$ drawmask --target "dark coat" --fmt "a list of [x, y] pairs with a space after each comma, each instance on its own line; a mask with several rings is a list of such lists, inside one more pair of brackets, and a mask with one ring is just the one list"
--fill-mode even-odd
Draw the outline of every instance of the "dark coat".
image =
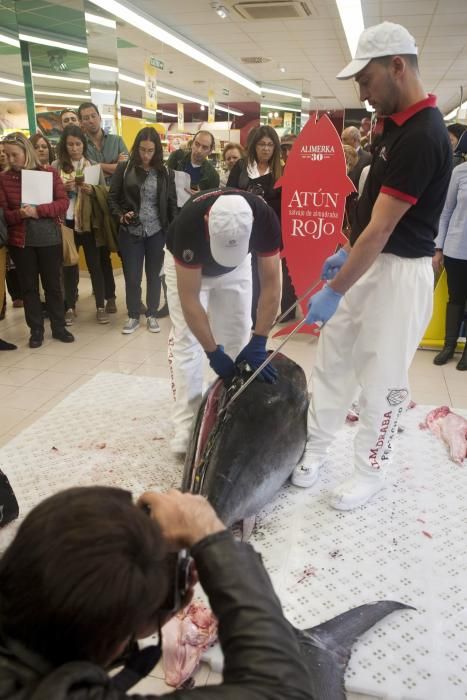
[[227, 182], [227, 187], [231, 187], [253, 192], [259, 187], [262, 191], [262, 196], [267, 203], [276, 213], [281, 222], [281, 188], [274, 188], [275, 182], [272, 172], [254, 179], [249, 177], [247, 170], [247, 163], [245, 159], [241, 159], [236, 162], [229, 175]]
[[[111, 214], [119, 219], [125, 213], [131, 211], [139, 214], [141, 202], [141, 189], [146, 177], [145, 171], [140, 167], [128, 168], [128, 162], [120, 162], [117, 167], [112, 177], [108, 197], [108, 204]], [[157, 173], [157, 204], [160, 222], [163, 230], [167, 231], [169, 225], [177, 213], [177, 199], [173, 172], [165, 167]]]
[[[200, 687], [193, 690], [178, 690], [169, 696], [175, 700], [312, 700], [309, 677], [293, 629], [284, 617], [280, 605], [260, 558], [248, 544], [235, 542], [228, 531], [204, 539], [192, 549], [200, 581], [209, 598], [212, 609], [219, 621], [219, 637], [225, 659], [222, 685], [215, 687]], [[89, 662], [73, 662], [54, 669], [45, 660], [15, 641], [0, 637], [0, 700], [135, 700], [155, 700], [155, 696], [128, 695], [115, 687], [105, 670]]]
[[[219, 186], [220, 178], [219, 174], [209, 160], [205, 159], [201, 165], [200, 180], [198, 184], [200, 191], [212, 189]], [[191, 161], [191, 152], [184, 149], [178, 149], [171, 154], [167, 162], [167, 167], [177, 171], [185, 171], [185, 166]]]
[[360, 176], [363, 169], [365, 167], [371, 163], [372, 158], [371, 154], [361, 148], [358, 152], [358, 156], [359, 158], [357, 163], [353, 169], [349, 171], [348, 175], [351, 180], [355, 186], [358, 193], [358, 188]]
[[[8, 229], [8, 244], [13, 246], [24, 247], [26, 230], [25, 221], [20, 215], [21, 201], [21, 171], [8, 170], [1, 175], [0, 182], [0, 207], [4, 212], [5, 219]], [[37, 205], [36, 209], [40, 219], [50, 218], [55, 220], [58, 225], [68, 209], [68, 197], [61, 180], [56, 170], [48, 165], [38, 169], [53, 172], [53, 203]]]

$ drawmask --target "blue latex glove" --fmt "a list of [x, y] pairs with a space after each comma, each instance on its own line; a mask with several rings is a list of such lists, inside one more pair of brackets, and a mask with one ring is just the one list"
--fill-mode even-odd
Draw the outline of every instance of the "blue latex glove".
[[236, 367], [232, 359], [225, 353], [222, 345], [218, 345], [215, 351], [206, 352], [211, 367], [218, 376], [225, 380], [231, 379], [236, 373]]
[[[245, 346], [236, 359], [236, 364], [243, 362], [247, 363], [254, 372], [266, 359], [268, 354], [266, 349], [267, 337], [265, 336], [254, 334], [247, 345]], [[257, 377], [269, 383], [274, 383], [277, 378], [277, 372], [273, 366], [269, 363]]]
[[330, 287], [326, 285], [318, 292], [310, 297], [308, 304], [308, 311], [306, 319], [306, 323], [309, 325], [318, 322], [326, 323], [331, 317], [334, 314], [343, 295], [337, 292]]
[[346, 261], [348, 257], [348, 254], [344, 248], [340, 248], [338, 252], [328, 257], [324, 262], [321, 274], [321, 279], [326, 280], [331, 280], [334, 278]]

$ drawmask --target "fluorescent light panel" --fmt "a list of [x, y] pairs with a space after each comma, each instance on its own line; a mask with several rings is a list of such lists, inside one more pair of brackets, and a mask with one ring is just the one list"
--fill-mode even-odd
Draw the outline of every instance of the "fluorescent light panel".
[[90, 62], [89, 64], [88, 64], [90, 68], [98, 70], [110, 72], [114, 73], [118, 73], [118, 67], [105, 65], [103, 64], [98, 64]]
[[21, 87], [25, 87], [23, 82], [7, 78], [1, 77], [0, 78], [0, 83], [17, 86]]
[[168, 45], [172, 48], [203, 64], [226, 77], [254, 92], [260, 95], [261, 89], [257, 84], [223, 64], [168, 30], [148, 19], [144, 16], [135, 12], [125, 5], [115, 0], [89, 0], [94, 4], [116, 16], [152, 37], [159, 40]]
[[19, 40], [15, 39], [14, 38], [7, 35], [1, 34], [0, 35], [0, 42], [19, 48], [20, 44]]
[[362, 11], [361, 0], [336, 0], [336, 2], [345, 34], [351, 57], [354, 58], [358, 42], [359, 37], [364, 29], [364, 24]]
[[35, 95], [42, 95], [54, 97], [63, 97], [72, 99], [76, 99], [89, 100], [90, 96], [89, 94], [74, 94], [57, 92], [39, 91], [35, 90]]
[[38, 37], [31, 35], [19, 33], [19, 38], [21, 41], [54, 47], [72, 51], [79, 53], [86, 54], [88, 53], [88, 49], [84, 47], [50, 39], [43, 37]]
[[301, 109], [292, 108], [285, 105], [275, 105], [263, 103], [261, 103], [261, 107], [288, 112], [292, 112], [301, 113]]
[[262, 86], [261, 88], [261, 92], [265, 94], [272, 94], [301, 99], [302, 97], [300, 93], [283, 90], [273, 89], [274, 88], [269, 88]]
[[168, 116], [176, 118], [179, 115], [172, 113], [157, 109], [156, 111], [145, 108], [140, 105], [125, 103], [120, 103], [121, 107], [137, 110], [151, 114], [157, 116], [157, 112], [165, 116]]
[[450, 120], [454, 118], [455, 118], [459, 111], [462, 111], [467, 109], [467, 100], [460, 105], [460, 107], [457, 107], [451, 111], [446, 115], [444, 117], [445, 120]]
[[115, 20], [110, 19], [89, 13], [85, 12], [85, 20], [88, 22], [103, 26], [114, 29], [116, 29], [116, 24]]
[[40, 73], [32, 72], [32, 76], [35, 77], [61, 81], [85, 84], [89, 85], [91, 80], [86, 79], [82, 79], [74, 78], [52, 74]]

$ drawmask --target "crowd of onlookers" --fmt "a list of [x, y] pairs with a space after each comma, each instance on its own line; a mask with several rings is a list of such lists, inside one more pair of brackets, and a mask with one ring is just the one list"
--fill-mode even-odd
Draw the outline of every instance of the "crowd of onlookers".
[[[62, 265], [62, 225], [72, 230], [76, 252], [82, 249], [91, 280], [96, 309], [96, 322], [105, 325], [117, 310], [111, 252], [120, 255], [124, 275], [128, 318], [121, 330], [125, 335], [140, 328], [140, 316], [145, 317], [147, 329], [155, 334], [160, 330], [158, 319], [168, 314], [163, 271], [164, 247], [167, 229], [179, 210], [180, 197], [177, 191], [173, 171], [184, 171], [189, 177], [188, 196], [204, 190], [228, 186], [259, 194], [281, 218], [281, 190], [274, 187], [281, 174], [294, 140], [292, 135], [280, 141], [276, 130], [269, 126], [259, 126], [250, 133], [246, 149], [238, 143], [226, 143], [221, 154], [225, 171], [220, 174], [209, 159], [215, 149], [215, 137], [204, 129], [195, 134], [188, 147], [172, 152], [165, 165], [159, 132], [148, 126], [139, 132], [129, 152], [121, 136], [104, 133], [98, 107], [88, 101], [76, 110], [64, 109], [60, 115], [62, 134], [55, 148], [43, 134], [37, 133], [27, 139], [20, 131], [7, 135], [0, 144], [0, 225], [4, 228], [7, 245], [0, 248], [0, 319], [5, 317], [7, 303], [5, 283], [14, 307], [24, 306], [25, 319], [30, 329], [29, 347], [40, 347], [44, 338], [44, 318], [49, 318], [53, 337], [63, 342], [72, 342], [75, 338], [69, 330], [78, 315], [79, 264]], [[372, 129], [370, 119], [364, 118], [359, 126], [349, 126], [342, 131], [342, 139], [348, 174], [356, 190], [348, 197], [343, 232], [349, 232], [356, 199], [361, 195], [370, 166]], [[449, 356], [455, 332], [462, 320], [462, 298], [467, 296], [467, 290], [456, 280], [467, 275], [462, 265], [453, 264], [440, 248], [434, 262], [436, 268], [445, 263], [456, 312], [448, 305], [450, 324], [448, 349], [436, 362]], [[53, 172], [53, 202], [47, 205], [31, 206], [21, 201], [21, 169], [44, 169]], [[463, 164], [467, 150], [467, 137], [464, 126], [455, 124], [447, 127], [452, 142], [455, 165]], [[281, 311], [290, 307], [296, 297], [284, 258]], [[259, 280], [253, 255], [253, 324], [259, 291]], [[92, 185], [85, 181], [85, 169], [100, 164], [98, 183]], [[462, 242], [460, 253], [456, 245], [451, 253], [465, 263]], [[146, 276], [146, 297], [142, 299], [143, 268]], [[1, 340], [0, 349], [15, 349], [14, 345]], [[443, 234], [449, 249], [449, 226]]]

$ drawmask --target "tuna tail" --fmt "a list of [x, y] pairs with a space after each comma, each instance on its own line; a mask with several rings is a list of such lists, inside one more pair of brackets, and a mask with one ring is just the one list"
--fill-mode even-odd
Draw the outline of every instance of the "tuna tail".
[[344, 680], [345, 673], [353, 645], [359, 637], [387, 615], [397, 610], [414, 609], [410, 606], [394, 601], [379, 601], [374, 603], [360, 606], [342, 614], [318, 626], [305, 630], [295, 630], [303, 656], [310, 673], [312, 697], [318, 700], [346, 700]]

